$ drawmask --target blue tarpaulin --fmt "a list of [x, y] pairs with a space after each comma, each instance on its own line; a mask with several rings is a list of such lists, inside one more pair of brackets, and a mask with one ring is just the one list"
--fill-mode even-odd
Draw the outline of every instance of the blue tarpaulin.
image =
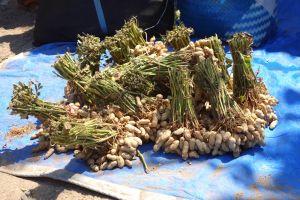
[[[31, 150], [37, 143], [29, 140], [30, 135], [12, 139], [5, 137], [5, 133], [13, 126], [28, 124], [29, 121], [36, 124], [36, 119], [22, 120], [17, 116], [10, 115], [7, 107], [11, 97], [12, 85], [19, 81], [38, 80], [44, 86], [41, 92], [41, 98], [50, 101], [57, 101], [62, 99], [63, 91], [66, 81], [59, 78], [54, 74], [51, 66], [57, 55], [61, 54], [68, 50], [74, 52], [75, 45], [71, 43], [61, 43], [46, 45], [10, 60], [0, 71], [0, 158], [0, 170], [9, 172], [8, 167], [15, 170], [15, 174], [28, 166], [37, 167], [50, 167], [54, 169], [40, 174], [44, 176], [53, 177], [58, 174], [58, 179], [67, 180], [78, 174], [91, 180], [106, 182], [152, 192], [191, 199], [300, 199], [300, 193], [300, 139], [300, 37], [299, 16], [300, 3], [292, 0], [286, 1], [281, 0], [278, 5], [278, 15], [279, 29], [275, 37], [270, 39], [265, 45], [253, 52], [253, 67], [263, 79], [271, 94], [281, 101], [275, 108], [279, 121], [278, 127], [273, 131], [266, 130], [266, 145], [262, 147], [256, 147], [243, 152], [240, 157], [234, 158], [230, 155], [219, 156], [215, 157], [206, 156], [186, 162], [176, 155], [168, 154], [161, 152], [153, 153], [152, 144], [145, 145], [140, 149], [151, 170], [150, 174], [145, 174], [142, 165], [139, 160], [134, 161], [133, 167], [106, 171], [97, 173], [91, 172], [84, 162], [73, 158], [72, 154], [56, 154], [44, 161], [43, 154], [32, 154]], [[122, 199], [122, 194], [116, 195], [111, 188], [105, 188], [108, 194]], [[96, 186], [102, 188], [101, 184]]]

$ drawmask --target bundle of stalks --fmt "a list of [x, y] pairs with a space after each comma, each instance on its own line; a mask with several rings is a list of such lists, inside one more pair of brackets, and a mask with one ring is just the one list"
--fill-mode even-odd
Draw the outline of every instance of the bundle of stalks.
[[171, 100], [171, 104], [173, 123], [177, 123], [181, 126], [197, 128], [199, 127], [199, 123], [195, 113], [195, 109], [193, 103], [192, 97], [193, 81], [190, 75], [190, 73], [187, 67], [188, 66], [184, 67], [173, 67], [169, 72], [170, 88], [172, 97]]
[[105, 46], [109, 51], [112, 57], [115, 62], [120, 64], [125, 63], [130, 59], [130, 49], [128, 45], [128, 41], [126, 37], [122, 35], [116, 35], [112, 37], [106, 37], [105, 42]]
[[117, 128], [115, 125], [108, 123], [104, 123], [100, 118], [92, 119], [78, 119], [76, 120], [63, 117], [51, 122], [48, 129], [50, 133], [49, 136], [52, 143], [64, 146], [70, 145], [73, 146], [79, 145], [84, 148], [95, 149], [101, 148], [103, 143], [114, 137], [118, 134]]
[[114, 36], [110, 37], [106, 37], [104, 42], [104, 46], [109, 50], [112, 57], [116, 63], [121, 64], [129, 61], [130, 57], [131, 57], [131, 53], [130, 49], [134, 49], [137, 45], [142, 45], [142, 46], [146, 44], [146, 42], [143, 36], [144, 33], [142, 29], [139, 28], [137, 22], [136, 18], [132, 18], [131, 20], [125, 23], [125, 24]]
[[83, 103], [88, 102], [89, 104], [93, 104], [95, 98], [93, 94], [89, 93], [87, 93], [86, 87], [88, 82], [91, 78], [91, 74], [90, 69], [87, 68], [81, 69], [68, 52], [63, 55], [64, 56], [59, 57], [53, 65], [53, 66], [57, 72], [55, 73], [60, 77], [65, 79], [69, 82], [67, 86], [70, 88], [66, 88], [76, 96], [75, 99], [77, 99], [83, 101], [79, 103]]
[[142, 72], [133, 68], [129, 68], [120, 78], [120, 83], [124, 88], [126, 90], [131, 91], [131, 93], [136, 93], [137, 95], [144, 94], [149, 95], [154, 89], [154, 83], [153, 83], [149, 80], [145, 76]]
[[135, 112], [136, 106], [135, 98], [131, 95], [129, 91], [125, 90], [122, 86], [114, 80], [114, 78], [108, 75], [109, 73], [105, 71], [102, 73], [97, 73], [91, 78], [87, 84], [86, 88], [86, 92], [95, 96], [95, 100], [93, 101], [97, 103], [97, 104], [106, 105], [111, 103], [120, 106], [124, 111]]
[[170, 69], [176, 67], [187, 67], [187, 63], [183, 60], [182, 55], [176, 52], [177, 53], [172, 53], [162, 57], [154, 57], [154, 58], [143, 55], [133, 58], [128, 62], [122, 65], [117, 66], [116, 68], [108, 69], [113, 76], [117, 77], [116, 79], [118, 83], [119, 83], [131, 93], [138, 95], [147, 95], [156, 91], [155, 86], [160, 85], [162, 88], [169, 85], [168, 77]]
[[241, 103], [248, 102], [251, 104], [255, 103], [255, 97], [252, 96], [256, 93], [254, 90], [258, 83], [255, 75], [252, 68], [251, 63], [251, 46], [253, 42], [252, 36], [248, 34], [244, 33], [235, 34], [231, 40], [229, 40], [229, 45], [230, 49], [233, 59], [233, 93], [235, 98]]
[[126, 21], [124, 25], [118, 32], [117, 30], [117, 34], [123, 33], [121, 34], [125, 36], [129, 39], [128, 47], [133, 48], [138, 45], [144, 45], [146, 42], [143, 35], [144, 35], [144, 31], [140, 28], [139, 29], [138, 23], [136, 17], [132, 18], [127, 22]]
[[[33, 116], [37, 118], [43, 122], [49, 119], [55, 120], [61, 116], [66, 114], [64, 107], [58, 104], [45, 101], [38, 98], [40, 94], [40, 90], [42, 87], [40, 83], [35, 83], [31, 81], [27, 85], [23, 83], [19, 82], [18, 84], [13, 84], [13, 95], [11, 101], [9, 105], [9, 109], [11, 109], [13, 114], [19, 114], [23, 118], [28, 118], [29, 115]], [[34, 91], [33, 89], [34, 86]]]
[[113, 102], [121, 107], [125, 110], [135, 111], [135, 101], [133, 97], [125, 91], [123, 87], [114, 80], [113, 77], [106, 75], [109, 73], [105, 71], [101, 72], [98, 72], [92, 77], [87, 68], [80, 70], [73, 59], [71, 57], [69, 53], [67, 53], [62, 57], [61, 57], [54, 63], [54, 67], [57, 71], [60, 76], [67, 80], [71, 81], [75, 87], [76, 92], [77, 91], [78, 95], [83, 97], [83, 99], [91, 105], [103, 104], [107, 104], [109, 102]]
[[173, 30], [167, 32], [165, 37], [164, 38], [165, 43], [172, 46], [176, 51], [180, 50], [182, 48], [186, 47], [190, 42], [190, 37], [192, 34], [194, 29], [185, 27], [183, 23], [180, 24], [173, 27]]
[[99, 71], [99, 67], [101, 54], [103, 54], [105, 50], [103, 47], [103, 43], [101, 43], [100, 38], [87, 34], [83, 34], [85, 35], [78, 35], [77, 45], [77, 49], [76, 49], [79, 59], [81, 69], [87, 67], [89, 68], [92, 74], [92, 75], [97, 71]]
[[218, 60], [217, 59], [218, 67], [221, 68], [222, 74], [222, 76], [226, 83], [229, 83], [229, 78], [230, 80], [229, 74], [227, 70], [227, 68], [225, 64], [225, 54], [224, 49], [222, 46], [222, 42], [216, 35], [208, 38], [206, 39], [209, 41], [207, 46], [214, 50], [214, 55]]
[[225, 82], [218, 71], [218, 68], [214, 62], [212, 58], [208, 58], [199, 63], [195, 67], [196, 79], [196, 83], [203, 92], [211, 105], [215, 115], [219, 118], [224, 118], [231, 115], [231, 112], [239, 112], [239, 107], [231, 97], [227, 89]]

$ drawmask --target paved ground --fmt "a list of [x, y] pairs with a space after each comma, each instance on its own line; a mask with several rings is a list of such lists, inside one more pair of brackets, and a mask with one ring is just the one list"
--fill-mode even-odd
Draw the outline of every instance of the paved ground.
[[[40, 179], [25, 179], [12, 176], [2, 173], [0, 173], [0, 200], [21, 200], [32, 199], [51, 200], [55, 199], [66, 200], [76, 200], [78, 199], [87, 200], [108, 199], [103, 196], [79, 187], [69, 184], [44, 178]], [[16, 0], [0, 0], [0, 63], [6, 59], [19, 53], [32, 49], [32, 36], [34, 24], [34, 13], [25, 10], [17, 5]]]

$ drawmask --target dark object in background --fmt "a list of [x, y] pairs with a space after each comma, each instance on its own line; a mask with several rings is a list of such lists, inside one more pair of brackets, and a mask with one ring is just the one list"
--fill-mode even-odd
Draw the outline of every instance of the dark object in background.
[[27, 9], [31, 11], [36, 11], [38, 8], [38, 0], [17, 0], [18, 4], [26, 9]]
[[276, 31], [276, 14], [277, 0], [212, 0], [178, 0], [178, 8], [181, 12], [182, 19], [187, 27], [193, 27], [197, 37], [207, 37], [216, 34], [223, 40], [230, 38], [234, 33], [241, 32], [247, 32], [254, 36], [254, 45], [258, 46]]
[[86, 33], [96, 35], [103, 39], [107, 35], [113, 35], [117, 29], [120, 29], [125, 20], [129, 20], [132, 16], [136, 16], [139, 22], [140, 27], [146, 30], [148, 36], [164, 34], [166, 30], [172, 29], [174, 22], [175, 0], [62, 0], [39, 0], [39, 9], [37, 14], [34, 35], [34, 45], [40, 45], [53, 42], [59, 42], [76, 41], [77, 37], [77, 34]]

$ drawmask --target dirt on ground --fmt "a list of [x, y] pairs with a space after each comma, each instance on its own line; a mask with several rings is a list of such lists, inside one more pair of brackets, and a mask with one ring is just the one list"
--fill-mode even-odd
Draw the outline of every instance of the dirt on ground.
[[[62, 182], [44, 178], [27, 178], [25, 179], [12, 176], [4, 173], [0, 173], [0, 200], [28, 200], [32, 199], [45, 200], [52, 200], [56, 199], [65, 200], [75, 200], [79, 199], [86, 200], [111, 199], [99, 194], [74, 185]], [[32, 41], [33, 43], [33, 33], [35, 13], [18, 6], [17, 0], [0, 0], [0, 63], [9, 58], [20, 53], [28, 51], [33, 48]]]
[[0, 63], [7, 58], [25, 51], [27, 51], [33, 48], [32, 44], [34, 21], [35, 13], [27, 11], [26, 9], [22, 8], [17, 5], [17, 0], [0, 0]]
[[76, 199], [85, 200], [97, 200], [110, 199], [100, 195], [96, 193], [71, 184], [60, 182], [45, 178], [35, 178], [25, 179], [12, 176], [5, 174], [0, 172], [0, 196], [1, 200], [31, 200], [35, 199], [40, 200], [53, 200], [57, 199], [62, 200], [78, 200]]

